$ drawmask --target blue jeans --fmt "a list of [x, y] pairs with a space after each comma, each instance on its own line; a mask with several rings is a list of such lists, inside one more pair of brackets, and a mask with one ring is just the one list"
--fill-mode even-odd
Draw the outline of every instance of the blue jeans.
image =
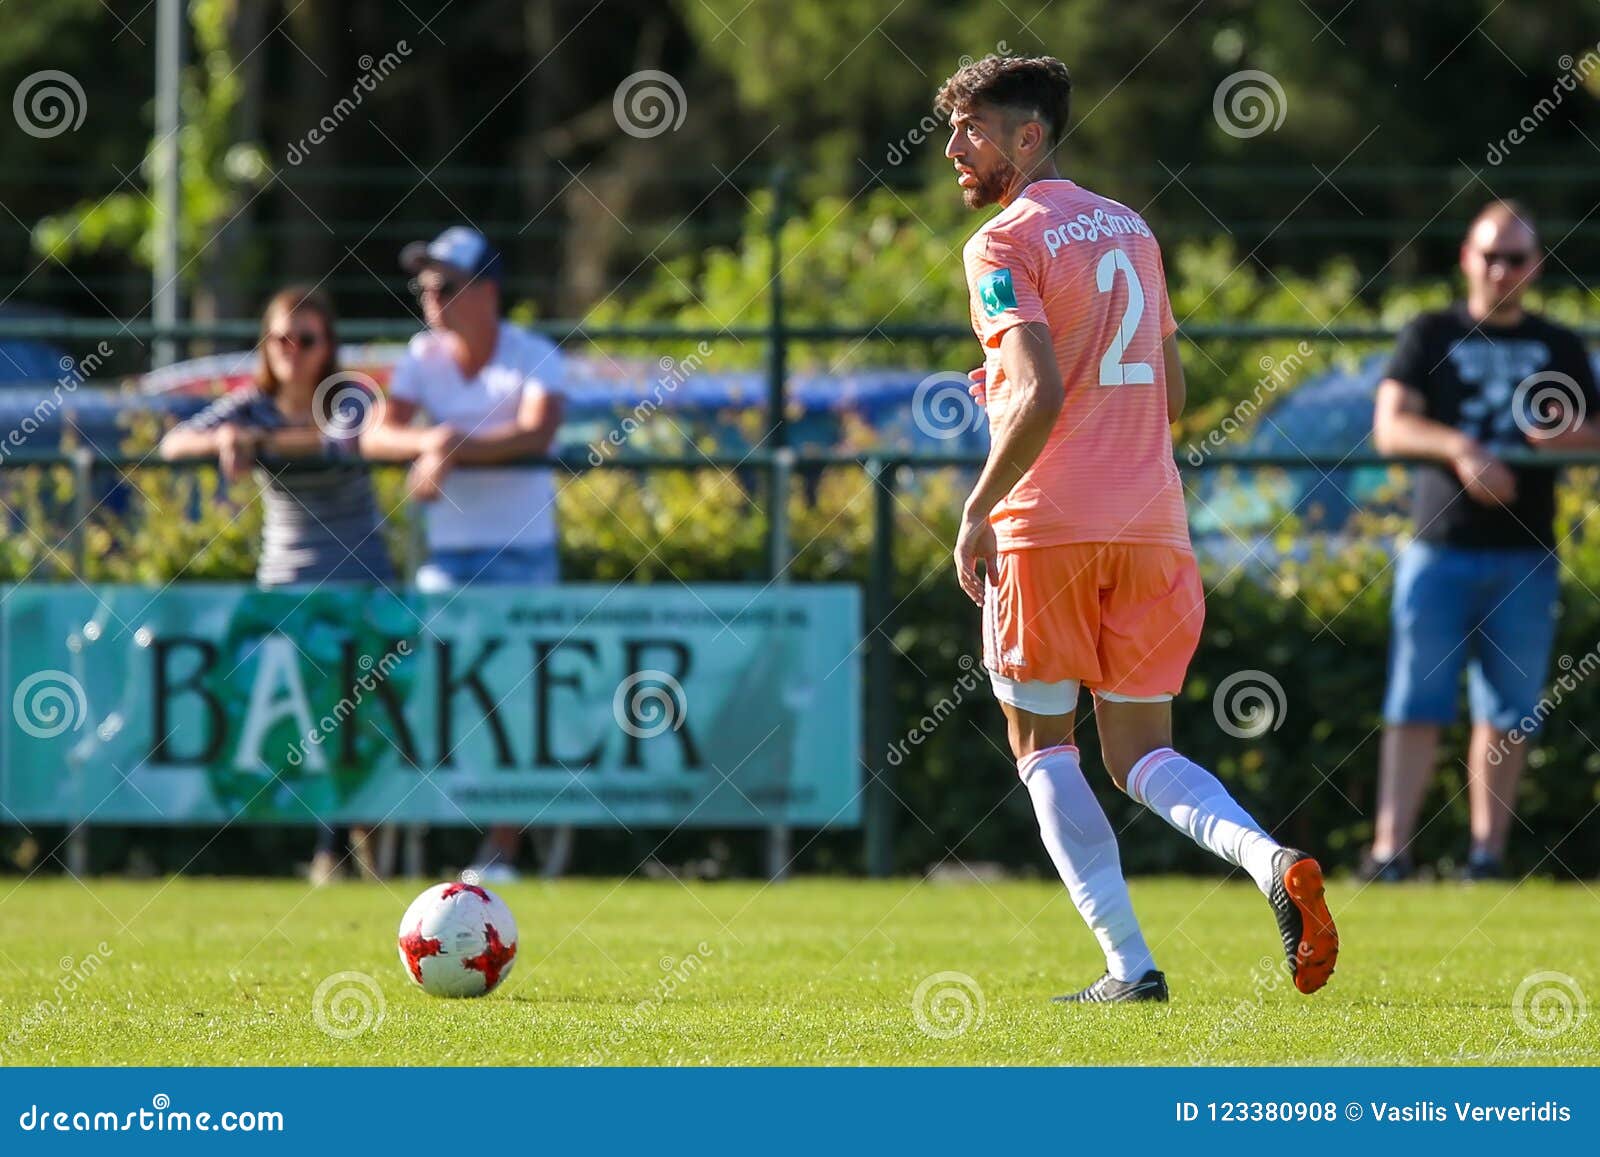
[[440, 593], [473, 583], [494, 584], [551, 585], [559, 580], [558, 554], [554, 543], [545, 547], [529, 548], [483, 548], [437, 551], [417, 570], [415, 588], [424, 593]]
[[1556, 558], [1544, 550], [1467, 549], [1415, 542], [1398, 559], [1392, 609], [1393, 633], [1384, 717], [1388, 723], [1452, 723], [1457, 715], [1461, 671], [1467, 667], [1471, 719], [1508, 731], [1533, 713], [1543, 693], [1555, 631], [1558, 590]]

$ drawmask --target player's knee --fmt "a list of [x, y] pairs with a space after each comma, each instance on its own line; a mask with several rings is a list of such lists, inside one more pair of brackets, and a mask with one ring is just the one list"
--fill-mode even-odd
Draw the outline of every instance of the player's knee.
[[1074, 719], [1073, 715], [1048, 716], [1012, 709], [1008, 713], [1008, 736], [1014, 758], [1019, 761], [1037, 752], [1058, 746], [1071, 745], [1074, 741]]
[[1112, 740], [1103, 737], [1101, 748], [1103, 761], [1112, 780], [1118, 789], [1125, 792], [1128, 779], [1134, 767], [1150, 752], [1169, 746], [1169, 742], [1160, 739]]

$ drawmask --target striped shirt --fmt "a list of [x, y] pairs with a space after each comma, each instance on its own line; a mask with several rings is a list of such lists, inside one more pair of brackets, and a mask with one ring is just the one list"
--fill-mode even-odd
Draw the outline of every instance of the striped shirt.
[[1168, 299], [1159, 247], [1148, 225], [1133, 210], [1063, 179], [1036, 181], [968, 241], [964, 253], [973, 328], [985, 350], [987, 403], [992, 425], [1005, 414], [1012, 392], [1000, 366], [1000, 339], [1015, 324], [1045, 322], [1066, 391], [1063, 407], [1041, 455], [990, 515], [1000, 547], [1005, 550], [1077, 543], [1142, 543], [1189, 548], [1186, 512], [1168, 424], [1163, 340], [1177, 329]]
[[[382, 583], [393, 582], [394, 574], [379, 530], [380, 522], [369, 475], [360, 466], [336, 464], [324, 467], [293, 468], [276, 472], [259, 465], [255, 469], [263, 504], [263, 535], [256, 577], [263, 586], [324, 581]], [[180, 425], [180, 429], [210, 431], [226, 424], [266, 431], [284, 429], [293, 426], [271, 398], [252, 386], [227, 394]], [[325, 452], [336, 457], [355, 458], [359, 453], [354, 437], [324, 437]]]

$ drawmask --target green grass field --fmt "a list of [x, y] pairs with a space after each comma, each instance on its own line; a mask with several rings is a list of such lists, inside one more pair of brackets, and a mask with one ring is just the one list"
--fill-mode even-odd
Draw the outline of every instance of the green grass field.
[[[393, 938], [402, 909], [425, 882], [345, 884], [314, 892], [299, 882], [207, 881], [0, 880], [0, 1058], [11, 1064], [1390, 1064], [1600, 1064], [1600, 1018], [1577, 1015], [1600, 987], [1595, 891], [1583, 885], [1367, 887], [1344, 882], [1329, 889], [1344, 945], [1339, 971], [1321, 994], [1303, 998], [1287, 983], [1268, 906], [1248, 884], [1184, 879], [1135, 879], [1134, 900], [1172, 986], [1172, 1005], [1062, 1009], [1046, 999], [1099, 974], [1098, 951], [1059, 887], [1042, 882], [961, 883], [802, 880], [779, 884], [586, 881], [500, 888], [521, 922], [515, 973], [488, 999], [440, 1001], [413, 989], [397, 961]], [[360, 1035], [340, 1040], [317, 1027], [313, 995], [331, 974], [365, 972], [381, 995], [381, 1015]], [[1545, 1037], [1518, 1025], [1513, 998], [1524, 978], [1546, 971], [1567, 976], [1530, 993], [1523, 1021], [1536, 1030], [1569, 999], [1569, 1028]], [[345, 1031], [360, 1026], [354, 997], [333, 1005], [328, 1024]], [[972, 978], [925, 985], [928, 1033], [912, 1008], [919, 985], [940, 972]]]

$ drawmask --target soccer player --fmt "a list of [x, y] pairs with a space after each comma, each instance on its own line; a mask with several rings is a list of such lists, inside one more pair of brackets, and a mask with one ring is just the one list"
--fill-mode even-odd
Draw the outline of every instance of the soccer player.
[[939, 90], [936, 106], [953, 130], [947, 148], [968, 208], [1001, 207], [964, 248], [973, 326], [986, 356], [974, 389], [988, 409], [992, 448], [964, 509], [953, 556], [962, 588], [983, 610], [984, 659], [1045, 844], [1073, 901], [1105, 951], [1106, 973], [1062, 1002], [1167, 1001], [1168, 990], [1134, 913], [1111, 825], [1085, 779], [1073, 739], [1080, 685], [1092, 690], [1104, 762], [1117, 787], [1217, 856], [1245, 870], [1272, 904], [1295, 985], [1304, 994], [1322, 988], [1335, 966], [1337, 938], [1316, 859], [1274, 842], [1211, 773], [1171, 748], [1171, 705], [1198, 642], [1205, 609], [1168, 428], [1183, 406], [1184, 380], [1158, 244], [1138, 212], [1059, 177], [1053, 157], [1067, 122], [1071, 79], [1059, 59], [990, 56], [959, 69]]

